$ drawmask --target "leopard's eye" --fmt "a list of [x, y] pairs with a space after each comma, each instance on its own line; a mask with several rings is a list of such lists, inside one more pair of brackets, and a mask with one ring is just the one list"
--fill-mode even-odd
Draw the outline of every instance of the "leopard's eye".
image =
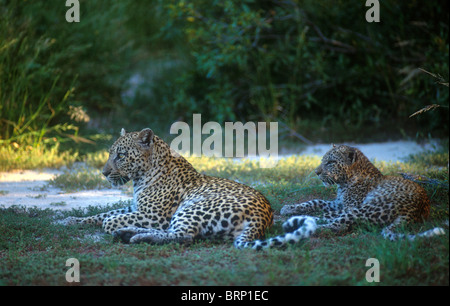
[[126, 156], [126, 154], [124, 153], [118, 153], [117, 156], [118, 159], [124, 159]]
[[332, 160], [327, 162], [326, 161], [326, 165], [332, 165], [336, 163], [337, 162]]

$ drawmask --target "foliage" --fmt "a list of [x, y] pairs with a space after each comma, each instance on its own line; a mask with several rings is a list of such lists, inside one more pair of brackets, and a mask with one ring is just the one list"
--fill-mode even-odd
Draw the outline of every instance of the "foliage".
[[8, 171], [16, 169], [27, 169], [58, 168], [64, 166], [73, 164], [79, 156], [77, 152], [61, 151], [58, 144], [55, 140], [54, 143], [48, 146], [42, 146], [34, 147], [30, 145], [24, 146], [20, 146], [15, 142], [10, 146], [0, 146], [0, 171]]
[[417, 69], [421, 67], [443, 75], [448, 79], [448, 3], [443, 1], [438, 5], [434, 3], [381, 1], [381, 23], [367, 23], [364, 17], [367, 9], [362, 2], [334, 1], [204, 1], [186, 2], [182, 0], [158, 1], [167, 11], [167, 19], [161, 37], [168, 39], [183, 38], [186, 42], [190, 56], [191, 68], [182, 72], [174, 84], [177, 89], [173, 94], [167, 93], [180, 115], [200, 112], [207, 117], [216, 121], [265, 119], [282, 120], [294, 128], [302, 126], [302, 122], [319, 121], [323, 127], [333, 125], [337, 119], [346, 127], [358, 128], [372, 126], [378, 127], [395, 120], [397, 128], [411, 125], [421, 133], [425, 133], [437, 130], [445, 134], [448, 127], [448, 111], [434, 112], [425, 117], [408, 120], [408, 116], [425, 104], [448, 104], [448, 88], [438, 87]]
[[126, 19], [123, 14], [124, 5], [108, 1], [82, 1], [82, 23], [67, 23], [65, 19], [66, 7], [63, 2], [57, 0], [35, 1], [16, 1], [0, 0], [0, 81], [0, 143], [7, 144], [14, 141], [20, 144], [38, 146], [46, 143], [46, 139], [56, 137], [60, 140], [69, 139], [84, 140], [78, 136], [79, 127], [90, 118], [85, 114], [86, 109], [99, 112], [112, 109], [121, 103], [120, 98], [121, 86], [127, 75], [124, 68], [128, 66], [132, 41], [128, 41], [122, 33], [126, 31], [122, 26]]
[[83, 190], [102, 189], [111, 187], [110, 183], [106, 180], [102, 174], [98, 169], [81, 166], [79, 166], [73, 169], [66, 169], [63, 174], [61, 174], [50, 180], [49, 185], [55, 187], [60, 188], [66, 191], [71, 192], [78, 190]]
[[[86, 122], [91, 119], [89, 126], [103, 132], [117, 131], [119, 125], [131, 130], [150, 126], [159, 134], [167, 133], [167, 126], [177, 120], [190, 121], [193, 113], [201, 113], [204, 120], [227, 121], [277, 121], [289, 131], [298, 131], [314, 140], [339, 141], [345, 135], [353, 140], [362, 134], [369, 135], [383, 128], [391, 135], [411, 136], [411, 130], [421, 137], [448, 136], [448, 87], [437, 84], [424, 71], [448, 81], [448, 2], [433, 3], [381, 1], [381, 23], [367, 23], [364, 17], [368, 8], [361, 1], [265, 0], [197, 1], [167, 0], [81, 1], [81, 23], [69, 23], [65, 21], [66, 6], [59, 0], [33, 1], [0, 0], [0, 145], [40, 146], [52, 145], [55, 136], [64, 150], [69, 139], [90, 144], [92, 140], [81, 137]], [[426, 105], [440, 105], [419, 116], [408, 117]]]

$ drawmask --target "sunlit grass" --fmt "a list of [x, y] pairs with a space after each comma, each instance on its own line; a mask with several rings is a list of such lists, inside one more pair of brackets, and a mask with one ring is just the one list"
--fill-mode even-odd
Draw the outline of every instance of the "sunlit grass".
[[81, 166], [74, 169], [69, 169], [65, 170], [63, 174], [61, 174], [50, 180], [49, 184], [54, 187], [60, 188], [68, 192], [70, 191], [85, 190], [102, 189], [111, 187], [110, 183], [104, 178], [100, 170], [93, 168]]
[[249, 182], [249, 183], [259, 181], [269, 182], [283, 180], [300, 180], [311, 179], [310, 175], [313, 171], [320, 163], [320, 158], [316, 156], [293, 156], [284, 158], [276, 162], [276, 166], [271, 168], [262, 168], [258, 160], [250, 159], [245, 159], [237, 160], [229, 158], [197, 157], [190, 157], [186, 159], [200, 172], [210, 175], [234, 179], [235, 178]]
[[103, 168], [107, 161], [109, 156], [109, 152], [105, 150], [101, 151], [89, 153], [88, 153], [84, 156], [83, 161], [89, 166], [99, 169]]
[[60, 152], [58, 144], [50, 148], [39, 146], [37, 147], [27, 146], [9, 145], [0, 147], [0, 171], [8, 171], [16, 169], [26, 169], [59, 168], [59, 167], [73, 164], [79, 156], [77, 152], [73, 153], [71, 152]]
[[106, 150], [88, 153], [84, 155], [80, 155], [79, 152], [67, 151], [60, 151], [58, 143], [51, 147], [43, 146], [34, 147], [32, 146], [21, 146], [14, 143], [11, 145], [5, 145], [0, 147], [0, 171], [22, 170], [26, 169], [59, 168], [65, 166], [70, 167], [77, 161], [85, 162], [88, 166], [99, 169], [104, 166], [108, 158], [109, 154]]

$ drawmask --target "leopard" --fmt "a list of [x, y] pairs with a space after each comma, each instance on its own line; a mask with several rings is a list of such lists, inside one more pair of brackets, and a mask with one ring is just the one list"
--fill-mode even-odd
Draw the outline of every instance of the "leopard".
[[[414, 240], [419, 237], [432, 237], [446, 233], [443, 228], [437, 227], [415, 235], [395, 232], [399, 226], [415, 222], [421, 222], [430, 216], [430, 200], [424, 188], [415, 182], [401, 177], [383, 175], [377, 167], [357, 148], [345, 145], [333, 145], [331, 149], [324, 154], [320, 164], [314, 171], [326, 187], [337, 185], [337, 194], [334, 200], [315, 199], [299, 204], [289, 204], [282, 207], [280, 211], [281, 215], [294, 216], [290, 218], [283, 224], [283, 228], [287, 233], [291, 233], [290, 242], [294, 243], [311, 236], [319, 229], [329, 229], [333, 232], [348, 232], [358, 223], [367, 223], [382, 227], [381, 235], [386, 239], [393, 241], [403, 239]], [[319, 212], [320, 217], [316, 216]]]
[[100, 224], [105, 232], [113, 235], [115, 241], [132, 244], [147, 243], [159, 245], [173, 242], [189, 244], [198, 239], [209, 239], [227, 241], [231, 240], [237, 249], [252, 247], [257, 248], [251, 242], [264, 238], [266, 230], [273, 224], [273, 210], [270, 203], [262, 193], [244, 184], [225, 178], [214, 177], [198, 172], [187, 159], [175, 151], [149, 128], [136, 132], [128, 132], [122, 128], [119, 138], [114, 142], [109, 151], [109, 157], [103, 169], [103, 174], [114, 188], [132, 181], [133, 191], [133, 200], [130, 206], [86, 217], [69, 217], [59, 222], [65, 225], [82, 224]]

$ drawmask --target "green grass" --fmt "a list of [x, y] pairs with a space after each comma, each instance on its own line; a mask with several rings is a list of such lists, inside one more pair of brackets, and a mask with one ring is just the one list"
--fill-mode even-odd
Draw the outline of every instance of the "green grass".
[[49, 181], [49, 184], [55, 187], [60, 188], [68, 192], [71, 192], [79, 190], [86, 190], [101, 189], [110, 188], [111, 184], [105, 179], [100, 170], [94, 168], [88, 167], [82, 165], [78, 167], [71, 169], [66, 169], [63, 174], [57, 176]]
[[[320, 231], [316, 237], [299, 244], [290, 246], [283, 250], [270, 250], [257, 252], [252, 250], [236, 250], [230, 242], [198, 241], [189, 246], [170, 243], [162, 246], [146, 245], [127, 245], [114, 241], [111, 235], [105, 235], [99, 227], [74, 225], [66, 227], [52, 223], [56, 219], [70, 216], [85, 216], [128, 205], [127, 201], [105, 208], [91, 207], [86, 211], [79, 209], [68, 211], [29, 209], [14, 207], [0, 210], [0, 285], [74, 285], [65, 281], [65, 274], [69, 268], [65, 266], [67, 258], [77, 258], [80, 263], [80, 285], [324, 285], [377, 285], [366, 281], [365, 276], [368, 269], [365, 265], [367, 258], [377, 258], [380, 263], [380, 285], [449, 285], [449, 235], [417, 240], [392, 242], [381, 239], [379, 227], [359, 225], [349, 233], [336, 235], [328, 231]], [[189, 158], [194, 166], [202, 173], [235, 179], [250, 185], [263, 192], [271, 202], [276, 214], [276, 224], [266, 232], [266, 237], [272, 237], [282, 233], [279, 211], [283, 205], [315, 198], [333, 198], [336, 190], [324, 188], [311, 172], [321, 161], [316, 157], [301, 156], [284, 159], [274, 169], [260, 169], [256, 162], [233, 163], [227, 160], [208, 158]], [[448, 189], [431, 185], [426, 187], [432, 201], [431, 217], [426, 223], [410, 225], [401, 231], [417, 232], [441, 225], [448, 217]], [[377, 163], [384, 173], [394, 174], [398, 172], [419, 173], [433, 179], [448, 180], [448, 167], [425, 168], [426, 158], [395, 164]], [[95, 176], [96, 170], [86, 168], [91, 175]]]
[[[68, 269], [65, 265], [67, 258], [77, 258], [80, 262], [81, 285], [287, 285], [369, 285], [365, 280], [367, 258], [377, 258], [380, 262], [381, 285], [448, 285], [448, 235], [427, 240], [391, 242], [381, 239], [376, 231], [358, 231], [344, 236], [326, 234], [283, 250], [271, 250], [260, 252], [234, 249], [231, 243], [215, 243], [207, 241], [199, 241], [190, 246], [171, 244], [160, 246], [144, 245], [126, 245], [113, 242], [111, 236], [102, 234], [97, 227], [89, 226], [78, 226], [64, 227], [52, 224], [53, 211], [7, 209], [1, 212], [1, 230], [4, 235], [0, 242], [0, 285], [69, 285], [65, 280], [65, 273]], [[281, 231], [277, 225], [269, 234], [274, 235]]]
[[71, 165], [78, 159], [78, 153], [68, 152], [61, 152], [58, 145], [56, 145], [51, 148], [47, 148], [44, 146], [39, 147], [25, 146], [19, 146], [17, 143], [16, 146], [0, 146], [0, 171], [8, 171], [16, 169], [54, 168], [58, 168], [65, 165]]
[[5, 171], [29, 169], [58, 168], [65, 166], [71, 167], [75, 162], [80, 161], [91, 167], [99, 169], [102, 168], [108, 159], [109, 153], [105, 150], [94, 152], [87, 152], [81, 155], [79, 151], [65, 150], [60, 150], [60, 142], [56, 142], [52, 147], [42, 146], [35, 147], [29, 146], [21, 146], [15, 142], [11, 145], [0, 146], [0, 172]]

